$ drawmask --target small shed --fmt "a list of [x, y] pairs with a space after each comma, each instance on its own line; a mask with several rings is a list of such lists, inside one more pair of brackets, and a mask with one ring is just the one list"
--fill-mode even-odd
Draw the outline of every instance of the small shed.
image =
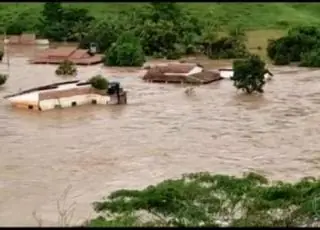
[[75, 47], [60, 47], [56, 48], [49, 48], [37, 54], [34, 59], [30, 60], [31, 63], [36, 64], [59, 64], [66, 60], [67, 60], [71, 61], [77, 65], [91, 65], [101, 63], [102, 61], [103, 56], [99, 54], [89, 54], [89, 50], [83, 49], [79, 49]]
[[207, 84], [222, 79], [218, 71], [213, 71], [205, 70], [202, 66], [198, 64], [186, 63], [174, 63], [176, 64], [157, 65], [150, 67], [145, 67], [148, 69], [144, 76], [143, 75], [143, 80], [150, 82], [167, 83], [176, 83], [199, 84]]

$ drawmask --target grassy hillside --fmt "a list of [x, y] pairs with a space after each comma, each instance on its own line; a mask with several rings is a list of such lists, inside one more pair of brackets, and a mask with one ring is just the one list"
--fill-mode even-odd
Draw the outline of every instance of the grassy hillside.
[[[298, 25], [313, 24], [320, 24], [320, 4], [316, 3], [219, 3], [178, 3], [188, 9], [201, 20], [212, 20], [224, 26], [229, 27], [239, 23], [247, 29], [264, 29], [285, 28]], [[43, 3], [0, 3], [0, 18], [3, 23], [14, 18], [21, 13], [23, 13], [29, 16], [28, 23], [35, 24], [35, 19], [39, 16]], [[137, 10], [141, 9], [144, 3], [64, 3], [72, 7], [83, 7], [89, 9], [91, 14], [99, 18], [103, 18], [107, 14], [118, 13], [116, 12], [136, 9]]]

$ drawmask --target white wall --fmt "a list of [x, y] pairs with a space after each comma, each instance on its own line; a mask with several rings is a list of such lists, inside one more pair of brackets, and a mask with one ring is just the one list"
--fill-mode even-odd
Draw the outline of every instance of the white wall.
[[72, 106], [72, 102], [76, 102], [77, 103], [76, 107], [77, 106], [88, 104], [91, 104], [94, 99], [97, 101], [97, 104], [106, 104], [110, 101], [110, 97], [108, 96], [104, 96], [96, 94], [87, 94], [85, 95], [78, 95], [70, 97], [65, 97], [58, 99], [54, 99], [44, 100], [40, 101], [39, 106], [40, 107], [42, 111], [53, 109], [57, 106], [61, 106], [61, 108], [73, 107]]

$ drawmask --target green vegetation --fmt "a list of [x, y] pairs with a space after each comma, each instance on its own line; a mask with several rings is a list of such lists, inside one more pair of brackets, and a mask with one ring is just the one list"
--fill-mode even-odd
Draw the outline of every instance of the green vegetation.
[[[11, 3], [2, 3], [0, 9], [0, 29], [10, 34], [18, 34], [22, 32], [35, 32], [38, 36], [47, 38], [56, 41], [76, 41], [80, 43], [80, 47], [87, 48], [91, 42], [95, 42], [98, 46], [100, 53], [104, 53], [110, 49], [113, 43], [117, 41], [124, 31], [129, 31], [139, 39], [145, 56], [164, 57], [168, 59], [177, 59], [186, 54], [192, 54], [196, 52], [201, 52], [212, 58], [242, 58], [248, 56], [248, 51], [265, 56], [264, 51], [268, 38], [275, 39], [282, 35], [285, 30], [296, 26], [315, 25], [320, 25], [320, 20], [317, 16], [320, 11], [320, 7], [316, 4], [276, 3], [267, 4], [259, 3], [230, 4], [212, 3], [149, 3], [80, 3], [76, 4], [44, 3], [17, 4]], [[256, 29], [279, 29], [280, 33], [275, 31], [269, 32], [263, 31], [259, 34], [253, 34]], [[284, 64], [288, 58], [279, 54], [275, 58]], [[231, 31], [226, 37], [225, 31]]]
[[55, 72], [58, 75], [68, 76], [72, 76], [78, 73], [77, 72], [76, 66], [72, 61], [66, 60], [62, 62], [58, 67]]
[[204, 52], [209, 58], [214, 59], [227, 59], [244, 58], [248, 56], [249, 52], [245, 44], [246, 39], [246, 35], [244, 31], [240, 28], [236, 28], [232, 30], [231, 29], [228, 36], [224, 36], [220, 38], [215, 37], [211, 37], [212, 33], [205, 31], [204, 35], [204, 42], [202, 42]]
[[[278, 29], [287, 28], [292, 26], [311, 25], [315, 25], [320, 24], [320, 18], [318, 17], [320, 10], [320, 5], [316, 3], [248, 3], [241, 4], [234, 3], [179, 3], [179, 5], [187, 10], [194, 16], [202, 21], [207, 21], [216, 22], [220, 25], [230, 28], [240, 24], [246, 29]], [[1, 22], [3, 22], [2, 28], [6, 25], [10, 24], [23, 16], [25, 20], [26, 31], [34, 31], [35, 26], [38, 22], [37, 19], [41, 14], [43, 3], [1, 3], [0, 14]], [[62, 3], [65, 7], [88, 9], [90, 16], [93, 16], [100, 20], [105, 18], [107, 14], [112, 16], [124, 12], [137, 12], [142, 11], [146, 4], [140, 3]]]
[[4, 56], [4, 53], [1, 49], [0, 51], [0, 61], [2, 61]]
[[7, 82], [8, 76], [9, 75], [4, 74], [0, 74], [0, 86], [4, 84], [5, 84], [6, 80]]
[[252, 94], [254, 92], [263, 93], [263, 86], [266, 84], [264, 76], [268, 71], [265, 68], [265, 64], [258, 55], [250, 55], [247, 59], [241, 60], [235, 60], [233, 63], [233, 67], [234, 73], [232, 78], [230, 79], [234, 82], [234, 86], [238, 89], [240, 89], [248, 94]]
[[292, 62], [300, 62], [300, 66], [311, 67], [320, 67], [320, 60], [319, 56], [320, 42], [319, 43], [320, 35], [320, 30], [318, 27], [310, 26], [306, 26], [304, 27], [300, 27], [294, 28], [288, 31], [288, 34], [282, 37], [275, 40], [270, 40], [267, 49], [268, 56], [273, 60], [275, 65], [284, 65], [288, 64]]
[[145, 58], [144, 54], [143, 49], [138, 38], [131, 32], [129, 31], [130, 32], [125, 32], [118, 38], [116, 42], [112, 44], [110, 48], [106, 51], [105, 57], [104, 64], [108, 66], [141, 66], [145, 62]]
[[235, 226], [239, 227], [248, 226], [280, 226], [284, 227], [303, 226], [313, 226], [320, 216], [320, 181], [313, 178], [305, 178], [295, 184], [280, 182], [271, 183], [264, 177], [254, 173], [250, 173], [241, 178], [223, 175], [212, 175], [208, 173], [197, 173], [185, 175], [180, 179], [164, 181], [156, 185], [140, 190], [119, 190], [112, 193], [102, 201], [94, 203], [94, 209], [101, 215], [85, 224], [96, 227], [123, 226], [174, 226], [178, 227], [195, 226]]
[[95, 76], [94, 76], [87, 81], [92, 84], [91, 85], [91, 86], [96, 89], [100, 90], [104, 90], [108, 89], [108, 87], [109, 83], [107, 79], [106, 79], [101, 75], [97, 75]]

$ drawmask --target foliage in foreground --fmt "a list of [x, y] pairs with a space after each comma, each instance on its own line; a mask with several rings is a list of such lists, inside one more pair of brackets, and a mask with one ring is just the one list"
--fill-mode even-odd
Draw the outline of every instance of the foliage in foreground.
[[107, 79], [106, 79], [101, 75], [97, 75], [95, 76], [94, 76], [87, 81], [92, 84], [91, 85], [91, 86], [96, 89], [101, 90], [109, 89], [108, 88], [109, 83]]
[[271, 183], [264, 177], [254, 173], [250, 173], [241, 178], [223, 175], [212, 175], [208, 173], [185, 174], [181, 179], [171, 180], [166, 180], [154, 186], [149, 186], [142, 190], [119, 190], [112, 193], [102, 201], [94, 203], [94, 208], [100, 215], [86, 224], [92, 226], [188, 226], [284, 226], [288, 227], [299, 226], [312, 226], [320, 216], [320, 181], [313, 178], [305, 178], [295, 184], [280, 182]]
[[72, 76], [76, 74], [77, 74], [77, 70], [76, 66], [73, 62], [68, 60], [64, 60], [58, 67], [55, 72], [57, 75]]
[[264, 75], [268, 72], [265, 67], [265, 62], [262, 61], [258, 55], [250, 55], [247, 59], [241, 60], [235, 60], [233, 63], [233, 69], [234, 73], [232, 78], [231, 79], [233, 82], [235, 87], [249, 94], [252, 94], [253, 92], [264, 93], [263, 88], [266, 82], [265, 79]]

